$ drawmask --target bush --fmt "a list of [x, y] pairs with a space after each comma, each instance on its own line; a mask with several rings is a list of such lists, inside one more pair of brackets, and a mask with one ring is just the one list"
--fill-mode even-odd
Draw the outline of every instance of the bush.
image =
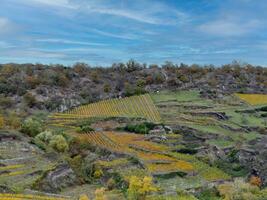
[[239, 200], [262, 200], [266, 199], [267, 191], [265, 190], [260, 190], [259, 187], [251, 185], [251, 184], [245, 182], [241, 179], [234, 179], [236, 180], [232, 183], [225, 183], [218, 186], [218, 190], [220, 194], [224, 199]]
[[107, 200], [107, 198], [105, 194], [105, 188], [98, 188], [100, 189], [96, 189], [95, 192], [95, 200]]
[[114, 189], [116, 184], [113, 178], [110, 178], [107, 182], [107, 186], [108, 190], [110, 190]]
[[94, 177], [94, 178], [98, 179], [102, 177], [103, 175], [103, 171], [100, 169], [96, 169], [98, 170], [95, 170], [93, 175]]
[[260, 187], [262, 185], [262, 181], [260, 177], [256, 176], [251, 176], [253, 177], [250, 177], [249, 183], [252, 185]]
[[146, 199], [146, 197], [149, 193], [157, 191], [157, 188], [153, 186], [152, 179], [152, 177], [147, 177], [146, 175], [143, 179], [136, 177], [138, 176], [131, 176], [130, 178], [129, 187], [127, 191], [128, 199], [131, 200], [139, 200]]
[[15, 129], [19, 129], [21, 126], [21, 120], [17, 115], [15, 112], [12, 112], [8, 113], [5, 119], [6, 125], [10, 127], [11, 128]]
[[51, 139], [49, 143], [49, 147], [50, 146], [56, 150], [56, 151], [60, 152], [64, 152], [68, 150], [69, 148], [68, 144], [65, 138], [61, 135], [54, 135]]
[[21, 127], [21, 132], [22, 132], [32, 137], [34, 137], [41, 132], [42, 132], [42, 126], [40, 122], [31, 118], [27, 118], [29, 119], [26, 119], [23, 123]]
[[26, 104], [30, 107], [31, 107], [35, 106], [37, 102], [35, 98], [32, 94], [28, 92], [29, 93], [26, 93], [23, 97]]
[[82, 194], [81, 196], [80, 194], [79, 200], [89, 200], [88, 196], [86, 194]]
[[50, 131], [46, 131], [42, 132], [35, 136], [35, 139], [37, 139], [43, 142], [48, 143], [49, 143], [51, 139], [53, 136], [52, 132]]
[[111, 86], [109, 84], [105, 84], [103, 89], [105, 93], [109, 93], [111, 90]]
[[150, 130], [152, 130], [156, 125], [157, 124], [146, 122], [143, 123], [134, 125], [130, 125], [132, 124], [126, 126], [124, 129], [126, 131], [138, 133], [144, 134], [148, 134]]
[[78, 127], [76, 131], [80, 133], [87, 133], [91, 131], [93, 131], [95, 130], [88, 125], [85, 125], [83, 126]]
[[3, 116], [0, 115], [0, 129], [4, 128], [4, 120]]
[[11, 107], [14, 103], [14, 101], [9, 97], [0, 96], [0, 106], [6, 109]]

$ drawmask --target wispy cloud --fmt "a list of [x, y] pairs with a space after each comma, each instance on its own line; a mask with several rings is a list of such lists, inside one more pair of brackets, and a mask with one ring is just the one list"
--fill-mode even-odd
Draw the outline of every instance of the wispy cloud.
[[228, 62], [234, 59], [255, 60], [264, 60], [266, 56], [267, 20], [267, 7], [266, 0], [229, 0], [221, 1], [217, 0], [211, 1], [207, 0], [197, 1], [152, 0], [32, 0], [0, 0], [1, 4], [0, 27], [0, 62], [11, 61], [18, 59], [35, 62], [50, 62], [69, 63], [79, 61], [87, 61], [91, 63], [111, 63], [116, 60], [123, 61], [133, 58], [142, 62], [154, 62], [161, 63], [168, 59], [175, 62], [196, 62], [207, 63], [211, 62], [215, 64]]
[[[158, 25], [164, 25], [180, 23], [188, 20], [189, 16], [185, 13], [181, 11], [174, 8], [170, 7], [163, 3], [159, 3], [158, 1], [143, 1], [137, 0], [135, 5], [139, 5], [132, 9], [127, 6], [121, 6], [126, 5], [131, 1], [125, 1], [125, 4], [118, 1], [108, 0], [102, 1], [104, 0], [96, 0], [98, 1], [92, 0], [88, 1], [80, 0], [73, 1], [69, 0], [24, 0], [23, 3], [25, 3], [52, 7], [62, 9], [67, 9], [76, 10], [80, 12], [91, 14], [97, 14], [115, 16], [120, 18], [124, 18], [132, 20], [143, 23]], [[165, 16], [159, 16], [161, 15], [166, 15]], [[168, 17], [168, 20], [165, 18]], [[168, 12], [165, 11], [168, 10]]]
[[36, 39], [35, 41], [44, 43], [48, 43], [63, 44], [79, 45], [97, 46], [106, 46], [106, 44], [93, 42], [77, 41], [73, 40], [61, 39], [48, 38], [46, 39]]
[[121, 33], [117, 34], [104, 31], [96, 29], [92, 29], [92, 32], [99, 34], [103, 36], [105, 36], [115, 38], [124, 39], [131, 40], [138, 39], [138, 36], [133, 34], [125, 34]]
[[32, 49], [19, 49], [21, 50], [12, 49], [12, 50], [1, 52], [1, 57], [8, 58], [23, 58], [21, 59], [29, 58], [33, 58], [37, 59], [44, 58], [58, 59], [62, 59], [66, 57], [66, 55], [62, 53], [48, 51]]
[[10, 20], [6, 18], [2, 17], [0, 17], [0, 35], [3, 34], [5, 34], [13, 30], [14, 28], [14, 26]]
[[1, 49], [6, 48], [12, 48], [17, 46], [10, 44], [9, 43], [4, 41], [0, 41], [0, 48], [3, 48]]
[[220, 19], [218, 20], [213, 21], [200, 25], [199, 28], [201, 31], [206, 33], [211, 34], [218, 36], [241, 36], [243, 35], [251, 32], [256, 28], [260, 27], [261, 24], [260, 21], [256, 20], [250, 20], [246, 22], [242, 21], [233, 21]]
[[76, 9], [77, 7], [68, 0], [24, 0], [24, 3], [28, 3], [32, 4], [30, 3], [45, 5], [52, 7], [59, 7], [63, 8]]

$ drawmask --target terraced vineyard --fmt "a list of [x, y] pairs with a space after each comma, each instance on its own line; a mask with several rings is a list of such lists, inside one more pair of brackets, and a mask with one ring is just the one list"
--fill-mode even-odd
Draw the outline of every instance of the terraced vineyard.
[[5, 137], [16, 138], [16, 137], [19, 139], [8, 141], [0, 141], [0, 156], [1, 154], [0, 163], [0, 185], [8, 185], [13, 188], [16, 188], [22, 190], [32, 184], [41, 176], [43, 172], [50, 168], [54, 166], [55, 163], [44, 157], [40, 154], [40, 150], [36, 147], [27, 143], [29, 142], [20, 140], [18, 136], [14, 134], [8, 133]]
[[67, 198], [54, 197], [50, 196], [33, 195], [29, 194], [14, 194], [4, 193], [0, 193], [0, 200], [67, 200]]
[[263, 94], [243, 94], [237, 93], [236, 95], [242, 100], [252, 105], [260, 105], [267, 104], [267, 95]]
[[149, 94], [148, 94], [123, 98], [105, 100], [98, 102], [86, 105], [81, 106], [65, 112], [66, 113], [55, 113], [50, 117], [52, 125], [63, 126], [68, 124], [72, 124], [74, 122], [78, 119], [81, 119], [95, 117], [138, 117], [145, 118], [150, 121], [155, 122], [160, 122], [161, 120], [159, 113], [152, 100]]
[[[154, 175], [162, 175], [166, 174], [179, 172], [190, 173], [194, 173], [203, 178], [207, 181], [221, 180], [228, 179], [229, 176], [216, 168], [212, 168], [205, 164], [199, 161], [192, 156], [180, 154], [174, 154], [170, 152], [171, 149], [167, 146], [148, 141], [146, 141], [146, 137], [142, 135], [117, 132], [90, 132], [86, 134], [77, 134], [77, 137], [101, 148], [106, 149], [112, 152], [116, 152], [122, 154], [130, 155], [137, 158], [141, 163], [143, 163], [149, 174]], [[207, 177], [205, 173], [206, 170], [210, 170], [211, 174], [210, 175], [212, 178]], [[212, 175], [213, 173], [218, 175]]]

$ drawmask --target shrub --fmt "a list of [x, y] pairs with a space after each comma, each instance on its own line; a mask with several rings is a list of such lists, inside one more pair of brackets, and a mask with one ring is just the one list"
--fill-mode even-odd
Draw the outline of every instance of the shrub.
[[21, 132], [22, 132], [32, 137], [34, 137], [41, 132], [42, 132], [42, 126], [40, 122], [31, 118], [27, 118], [29, 119], [26, 119], [23, 123], [21, 127]]
[[86, 194], [82, 194], [81, 196], [80, 194], [79, 200], [89, 200], [88, 196]]
[[1, 130], [4, 126], [4, 120], [3, 116], [0, 115], [0, 128]]
[[5, 119], [6, 125], [10, 127], [11, 128], [15, 129], [19, 129], [21, 126], [21, 120], [17, 115], [15, 112], [10, 112]]
[[114, 189], [116, 184], [113, 178], [110, 178], [107, 182], [107, 186], [108, 190], [110, 190]]
[[89, 126], [91, 125], [83, 125], [79, 127], [78, 127], [76, 131], [80, 133], [87, 133], [91, 131], [94, 131], [94, 129]]
[[156, 73], [155, 76], [155, 80], [154, 78], [155, 82], [154, 80], [155, 84], [160, 84], [164, 83], [164, 79], [163, 75], [159, 74], [161, 73]]
[[134, 125], [130, 125], [132, 124], [126, 126], [124, 129], [125, 130], [131, 132], [139, 133], [144, 134], [148, 134], [149, 131], [153, 129], [156, 125], [157, 124], [146, 122], [143, 123]]
[[50, 131], [45, 131], [43, 132], [42, 132], [35, 136], [35, 139], [37, 139], [46, 143], [49, 143], [51, 139], [53, 136], [52, 132]]
[[260, 177], [256, 176], [251, 176], [253, 177], [250, 177], [249, 183], [252, 185], [260, 187], [262, 185], [262, 181]]
[[61, 135], [54, 135], [51, 139], [49, 143], [49, 147], [50, 146], [56, 150], [56, 151], [60, 152], [64, 152], [68, 150], [69, 148], [68, 144], [65, 138]]
[[130, 178], [129, 187], [127, 191], [128, 199], [131, 200], [141, 200], [146, 198], [146, 197], [149, 193], [157, 191], [157, 188], [153, 186], [152, 179], [152, 177], [147, 177], [146, 175], [143, 179], [136, 177], [138, 176], [131, 176]]
[[95, 200], [107, 200], [106, 196], [105, 195], [105, 188], [101, 187], [103, 188], [96, 189], [95, 192]]
[[25, 102], [29, 107], [34, 107], [32, 106], [36, 105], [37, 102], [35, 98], [31, 93], [27, 92], [23, 97]]
[[104, 87], [104, 89], [103, 89], [105, 93], [109, 93], [111, 90], [111, 88], [109, 84], [105, 84]]
[[14, 101], [9, 97], [0, 96], [0, 106], [4, 108], [10, 108], [14, 103]]
[[218, 186], [218, 190], [220, 194], [224, 199], [235, 200], [262, 200], [266, 198], [267, 192], [266, 190], [260, 190], [259, 187], [255, 186], [245, 182], [241, 179], [235, 179], [235, 181], [231, 183], [225, 183]]
[[94, 177], [94, 178], [98, 179], [103, 176], [103, 171], [100, 169], [96, 169], [98, 170], [95, 170], [93, 175]]

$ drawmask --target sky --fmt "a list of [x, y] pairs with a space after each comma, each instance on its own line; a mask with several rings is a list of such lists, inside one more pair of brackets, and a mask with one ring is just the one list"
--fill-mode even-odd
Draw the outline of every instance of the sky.
[[116, 62], [125, 62], [132, 59], [142, 63], [159, 64], [169, 61], [176, 63], [199, 64], [211, 64], [218, 65], [230, 63], [234, 60], [259, 65], [267, 66], [267, 0], [261, 0], [126, 0], [0, 0], [0, 63], [35, 63], [72, 65], [77, 62], [85, 62], [92, 65], [99, 65], [108, 66]]

